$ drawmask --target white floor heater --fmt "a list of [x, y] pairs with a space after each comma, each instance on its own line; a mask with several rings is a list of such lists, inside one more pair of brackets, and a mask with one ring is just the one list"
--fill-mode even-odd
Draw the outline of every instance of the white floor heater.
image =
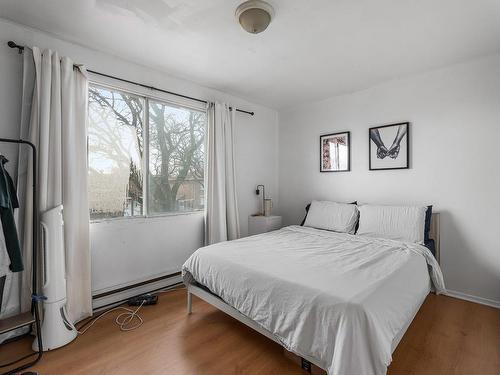
[[[76, 338], [77, 332], [74, 326], [67, 318], [66, 307], [66, 295], [65, 259], [63, 225], [64, 227], [62, 212], [64, 206], [60, 205], [46, 212], [41, 215], [42, 240], [43, 254], [43, 282], [42, 291], [46, 299], [43, 303], [43, 322], [41, 328], [41, 333], [43, 341], [43, 347], [44, 351], [56, 349], [67, 344]], [[35, 339], [32, 346], [33, 350], [38, 350], [38, 341]]]

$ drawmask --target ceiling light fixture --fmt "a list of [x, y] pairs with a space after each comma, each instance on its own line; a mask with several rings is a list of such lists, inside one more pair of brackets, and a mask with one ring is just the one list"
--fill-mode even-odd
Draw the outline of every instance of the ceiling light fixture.
[[269, 3], [259, 0], [250, 0], [239, 5], [236, 10], [235, 15], [242, 28], [248, 32], [254, 34], [260, 33], [266, 29], [274, 16], [274, 9]]

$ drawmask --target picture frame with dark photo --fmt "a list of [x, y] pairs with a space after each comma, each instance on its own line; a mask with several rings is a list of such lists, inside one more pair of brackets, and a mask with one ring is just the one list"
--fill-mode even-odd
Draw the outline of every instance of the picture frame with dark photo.
[[351, 166], [350, 163], [350, 131], [345, 131], [343, 132], [325, 134], [320, 136], [320, 172], [343, 172], [350, 171]]
[[409, 164], [410, 154], [409, 150], [410, 146], [410, 122], [397, 123], [369, 128], [369, 170], [384, 170], [409, 169]]

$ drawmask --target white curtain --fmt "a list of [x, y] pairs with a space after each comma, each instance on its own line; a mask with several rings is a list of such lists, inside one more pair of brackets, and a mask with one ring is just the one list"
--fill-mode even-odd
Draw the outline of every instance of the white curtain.
[[[92, 314], [89, 236], [89, 219], [87, 189], [87, 99], [88, 81], [83, 67], [76, 68], [70, 59], [50, 50], [41, 50], [35, 47], [31, 50], [25, 48], [23, 76], [23, 97], [21, 121], [21, 137], [29, 140], [37, 146], [38, 154], [38, 194], [39, 214], [61, 204], [63, 208], [67, 293], [67, 309], [70, 320], [77, 321]], [[25, 209], [18, 222], [23, 223], [22, 236], [23, 257], [26, 271], [31, 270], [32, 222], [32, 167], [28, 151], [20, 153], [18, 189]], [[25, 271], [21, 287], [21, 311], [28, 311], [30, 307], [31, 281], [31, 273]]]
[[206, 175], [207, 189], [205, 228], [205, 241], [207, 245], [223, 241], [236, 239], [240, 237], [239, 226], [239, 220], [235, 181], [234, 133], [234, 112], [229, 110], [229, 105], [218, 103], [210, 103], [208, 113], [207, 158], [208, 159]]

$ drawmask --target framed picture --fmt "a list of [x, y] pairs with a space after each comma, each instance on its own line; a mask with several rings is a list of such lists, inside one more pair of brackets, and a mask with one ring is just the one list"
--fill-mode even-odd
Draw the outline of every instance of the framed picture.
[[330, 134], [320, 136], [320, 172], [337, 172], [350, 171], [350, 131]]
[[409, 123], [405, 122], [370, 128], [369, 131], [369, 170], [375, 170], [409, 169]]

